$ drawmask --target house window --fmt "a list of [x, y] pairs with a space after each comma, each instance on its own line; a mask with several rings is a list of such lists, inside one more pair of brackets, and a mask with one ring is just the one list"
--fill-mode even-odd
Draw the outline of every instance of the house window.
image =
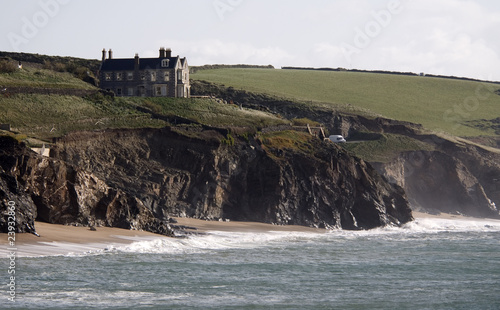
[[128, 96], [134, 96], [134, 88], [130, 87], [129, 89], [128, 87]]
[[143, 86], [139, 86], [138, 89], [138, 95], [141, 96], [145, 96], [146, 92], [145, 91], [145, 87]]
[[119, 81], [123, 80], [123, 74], [122, 72], [118, 72], [117, 74], [116, 72], [116, 80]]
[[122, 94], [122, 89], [121, 88], [117, 88], [116, 90], [116, 94], [119, 96], [123, 95]]
[[161, 63], [161, 66], [164, 67], [169, 67], [169, 59], [163, 59]]
[[183, 74], [184, 73], [180, 70], [179, 70], [177, 75], [177, 79], [180, 80], [182, 80]]
[[156, 81], [156, 72], [151, 72], [151, 81]]
[[134, 79], [134, 75], [133, 72], [127, 72], [127, 79], [129, 80], [133, 80]]
[[141, 72], [140, 76], [142, 81], [146, 80], [146, 73], [145, 72]]
[[156, 96], [167, 96], [167, 85], [154, 85], [153, 89], [155, 97]]
[[105, 73], [105, 80], [107, 81], [111, 81], [112, 79], [112, 73]]
[[166, 82], [170, 80], [169, 73], [170, 72], [164, 72], [164, 81], [166, 81]]

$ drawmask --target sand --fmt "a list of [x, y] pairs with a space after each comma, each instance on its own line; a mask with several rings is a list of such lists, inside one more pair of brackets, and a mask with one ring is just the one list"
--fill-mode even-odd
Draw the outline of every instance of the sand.
[[464, 220], [483, 221], [491, 221], [496, 219], [483, 218], [479, 218], [460, 215], [454, 214], [445, 213], [433, 214], [413, 211], [412, 213], [414, 218], [416, 219], [421, 218], [433, 218], [438, 219], [459, 220]]
[[[101, 251], [112, 246], [129, 244], [135, 241], [148, 240], [167, 237], [147, 232], [105, 227], [98, 227], [96, 231], [92, 231], [87, 227], [80, 227], [51, 224], [36, 221], [35, 226], [40, 237], [26, 233], [16, 233], [15, 240], [16, 255], [20, 257], [25, 256], [39, 256], [54, 255], [81, 254], [96, 251]], [[0, 255], [4, 256], [9, 253], [8, 234], [0, 234]]]
[[219, 231], [250, 232], [286, 231], [313, 232], [326, 232], [326, 229], [319, 229], [302, 226], [291, 225], [283, 226], [255, 222], [217, 221], [209, 221], [187, 218], [173, 218], [179, 222], [173, 225], [192, 227], [196, 228], [196, 230], [185, 229], [187, 231], [191, 231], [204, 233], [212, 231]]
[[[35, 226], [40, 237], [30, 234], [16, 234], [15, 246], [17, 257], [27, 256], [31, 257], [53, 255], [81, 254], [102, 251], [113, 246], [125, 245], [138, 241], [151, 240], [168, 237], [147, 232], [105, 227], [98, 227], [96, 231], [92, 231], [87, 227], [76, 227], [36, 222]], [[191, 232], [206, 233], [212, 231], [241, 232], [291, 231], [321, 233], [328, 231], [324, 229], [318, 229], [301, 226], [282, 226], [251, 222], [242, 222], [208, 221], [186, 218], [175, 218], [178, 223], [173, 225], [189, 227], [185, 231]], [[433, 218], [463, 220], [472, 219], [477, 221], [481, 219], [442, 213], [437, 215], [419, 212], [413, 212], [414, 218]], [[7, 234], [0, 234], [0, 255], [4, 257], [11, 252]]]

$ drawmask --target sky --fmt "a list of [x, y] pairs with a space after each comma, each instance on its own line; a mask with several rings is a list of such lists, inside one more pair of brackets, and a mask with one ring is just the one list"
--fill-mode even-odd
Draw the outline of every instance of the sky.
[[293, 0], [58, 0], [0, 0], [0, 50], [100, 59], [102, 48], [112, 49], [115, 58], [131, 58], [137, 53], [142, 57], [157, 57], [160, 46], [170, 48], [175, 56], [187, 57], [189, 65], [220, 64], [245, 64], [306, 67], [322, 67], [397, 71], [458, 76], [500, 81], [500, 1], [492, 0]]

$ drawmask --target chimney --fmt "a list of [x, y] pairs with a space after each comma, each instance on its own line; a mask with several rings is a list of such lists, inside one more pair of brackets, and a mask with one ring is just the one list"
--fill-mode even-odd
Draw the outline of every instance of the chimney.
[[166, 57], [169, 58], [171, 57], [172, 50], [169, 48], [167, 48], [166, 51]]
[[112, 51], [113, 50], [109, 49], [108, 54], [109, 54], [108, 59], [112, 59]]
[[135, 63], [134, 66], [135, 70], [138, 70], [139, 68], [139, 57], [138, 53], [136, 53], [134, 59], [135, 59]]
[[106, 49], [103, 49], [102, 52], [102, 61], [106, 60]]
[[159, 51], [159, 58], [165, 58], [166, 56], [166, 52], [164, 47], [161, 47]]

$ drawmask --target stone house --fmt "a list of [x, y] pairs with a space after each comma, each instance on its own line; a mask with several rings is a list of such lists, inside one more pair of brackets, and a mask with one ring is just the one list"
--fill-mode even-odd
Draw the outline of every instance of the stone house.
[[181, 58], [178, 56], [172, 57], [170, 49], [160, 48], [158, 58], [140, 58], [137, 53], [134, 58], [120, 59], [113, 59], [111, 48], [108, 53], [103, 48], [102, 55], [102, 63], [99, 71], [100, 89], [111, 91], [117, 96], [171, 97], [182, 97], [186, 98], [190, 97], [189, 67], [186, 58]]

